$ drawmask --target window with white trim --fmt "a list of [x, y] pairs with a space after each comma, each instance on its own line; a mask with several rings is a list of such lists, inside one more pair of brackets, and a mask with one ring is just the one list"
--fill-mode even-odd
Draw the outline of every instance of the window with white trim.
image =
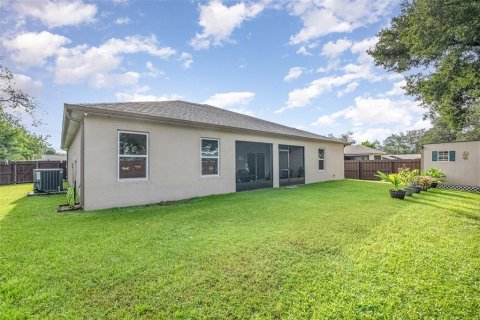
[[219, 175], [219, 163], [220, 159], [219, 154], [220, 154], [219, 147], [219, 139], [201, 138], [201, 176], [212, 176]]
[[148, 134], [146, 133], [131, 132], [125, 131], [118, 131], [118, 179], [147, 179], [148, 173]]
[[447, 151], [438, 151], [438, 161], [449, 161], [449, 152]]
[[319, 148], [318, 151], [318, 166], [319, 170], [325, 170], [325, 149], [323, 148]]

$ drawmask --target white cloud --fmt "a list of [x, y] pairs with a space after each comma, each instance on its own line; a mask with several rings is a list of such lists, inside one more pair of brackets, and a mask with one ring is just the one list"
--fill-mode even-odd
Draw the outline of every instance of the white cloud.
[[311, 124], [314, 126], [329, 126], [333, 124], [334, 124], [335, 120], [332, 116], [328, 115], [322, 115], [324, 116], [320, 116], [316, 121]]
[[11, 39], [6, 39], [2, 41], [3, 46], [12, 53], [10, 57], [13, 61], [30, 66], [40, 66], [44, 64], [49, 57], [56, 55], [62, 46], [71, 42], [69, 39], [63, 36], [51, 33], [46, 31], [39, 32], [41, 33], [30, 32], [21, 34]]
[[137, 84], [140, 77], [140, 73], [129, 71], [131, 72], [119, 73], [97, 73], [92, 75], [89, 81], [90, 85], [96, 88], [110, 87], [121, 86], [129, 86]]
[[393, 100], [384, 98], [356, 97], [355, 100], [355, 106], [347, 108], [345, 112], [344, 117], [352, 122], [355, 126], [359, 126], [367, 124], [393, 124], [409, 126], [413, 121], [412, 112], [417, 111], [418, 103], [407, 100]]
[[312, 55], [308, 50], [306, 47], [307, 46], [301, 46], [296, 52], [297, 54], [301, 54], [307, 56], [312, 56]]
[[165, 72], [156, 68], [155, 67], [151, 61], [147, 61], [146, 63], [146, 67], [148, 70], [149, 71], [145, 74], [151, 77], [155, 78], [159, 76], [164, 76], [165, 74]]
[[290, 42], [293, 44], [299, 44], [326, 35], [330, 33], [349, 32], [353, 30], [352, 26], [349, 22], [340, 20], [332, 11], [324, 9], [319, 9], [306, 12], [306, 13], [301, 16], [304, 26], [300, 32], [290, 38]]
[[244, 21], [253, 18], [260, 13], [264, 9], [264, 5], [260, 3], [248, 4], [241, 2], [228, 7], [219, 1], [217, 0], [213, 0], [205, 5], [200, 5], [200, 11], [199, 24], [203, 29], [202, 33], [197, 33], [194, 38], [191, 39], [190, 44], [196, 49], [208, 49], [211, 45], [218, 46], [225, 42], [231, 41], [230, 36], [235, 29], [241, 26]]
[[404, 80], [399, 81], [394, 83], [392, 89], [385, 94], [388, 96], [392, 96], [401, 95], [405, 94], [405, 90], [402, 88], [406, 86], [406, 81]]
[[69, 1], [61, 1], [39, 0], [33, 1], [23, 0], [13, 2], [12, 8], [23, 17], [29, 17], [37, 19], [50, 28], [73, 25], [77, 25], [94, 21], [97, 10], [96, 4], [86, 4], [79, 0]]
[[117, 92], [116, 95], [117, 100], [121, 101], [130, 102], [160, 101], [164, 101], [177, 100], [182, 99], [182, 96], [174, 94], [170, 95], [159, 95], [159, 96], [152, 94], [146, 94], [135, 92], [130, 93], [126, 92]]
[[370, 65], [363, 65], [349, 64], [344, 67], [343, 66], [344, 74], [339, 76], [328, 76], [317, 79], [308, 84], [306, 87], [293, 90], [288, 95], [288, 100], [285, 106], [274, 112], [280, 113], [286, 110], [296, 108], [303, 107], [308, 104], [311, 100], [320, 96], [326, 92], [329, 92], [335, 88], [339, 88], [347, 85], [347, 92], [353, 91], [356, 87], [356, 85], [352, 85], [348, 89], [348, 85], [356, 80], [363, 79], [370, 81], [377, 81], [381, 79], [372, 74]]
[[370, 37], [354, 43], [351, 48], [351, 52], [359, 55], [358, 58], [358, 62], [361, 63], [373, 63], [373, 59], [366, 51], [369, 49], [374, 47], [378, 41], [378, 37], [374, 36], [375, 37]]
[[353, 82], [349, 84], [343, 89], [338, 91], [337, 92], [337, 96], [340, 97], [344, 96], [346, 94], [353, 92], [358, 87], [359, 83], [357, 82]]
[[294, 68], [290, 68], [288, 73], [284, 78], [283, 80], [287, 82], [296, 79], [301, 76], [304, 72], [305, 69], [301, 67], [292, 67]]
[[98, 47], [90, 47], [86, 45], [82, 45], [71, 48], [62, 48], [59, 52], [56, 61], [55, 78], [55, 82], [61, 84], [82, 82], [88, 80], [93, 86], [109, 86], [108, 81], [111, 80], [113, 84], [127, 85], [136, 83], [135, 78], [132, 72], [108, 76], [107, 74], [112, 72], [118, 69], [122, 61], [123, 54], [132, 54], [142, 52], [164, 59], [168, 58], [177, 52], [169, 47], [158, 47], [156, 37], [152, 35], [153, 36], [147, 37], [132, 36], [121, 39], [112, 38]]
[[316, 70], [317, 73], [324, 73], [329, 72], [329, 71], [338, 69], [340, 63], [340, 59], [336, 58], [337, 59], [330, 59], [326, 67], [321, 67]]
[[41, 90], [43, 88], [43, 84], [42, 82], [38, 80], [34, 80], [29, 76], [22, 74], [14, 74], [14, 77], [15, 87], [29, 94], [34, 95], [38, 94]]
[[367, 141], [375, 141], [373, 140], [383, 141], [394, 132], [391, 129], [387, 128], [383, 128], [379, 127], [381, 128], [353, 128], [352, 133], [353, 131], [353, 139], [358, 142]]
[[346, 33], [367, 25], [377, 22], [381, 18], [387, 15], [392, 7], [397, 4], [397, 0], [391, 1], [383, 0], [305, 0], [293, 2], [290, 6], [290, 13], [301, 18], [303, 25], [302, 29], [295, 35], [290, 38], [290, 44], [298, 44], [307, 43], [320, 37], [333, 33]]
[[178, 60], [182, 62], [182, 67], [185, 69], [189, 69], [193, 63], [193, 59], [192, 55], [186, 52], [182, 52]]
[[338, 39], [336, 42], [330, 41], [323, 46], [322, 49], [321, 54], [330, 58], [334, 58], [339, 56], [340, 54], [349, 49], [352, 45], [352, 41], [347, 39]]
[[337, 118], [338, 118], [344, 115], [345, 114], [345, 110], [341, 110], [329, 115], [324, 115], [319, 117], [316, 121], [311, 124], [313, 126], [330, 126], [334, 124], [335, 124]]
[[413, 124], [413, 125], [407, 128], [407, 130], [415, 130], [424, 129], [428, 129], [432, 127], [432, 124], [430, 120], [428, 119], [421, 119], [417, 121]]
[[351, 122], [353, 126], [358, 127], [366, 125], [373, 125], [386, 124], [404, 129], [410, 127], [419, 127], [429, 125], [425, 122], [413, 122], [415, 118], [419, 117], [423, 111], [417, 102], [405, 99], [398, 100], [394, 100], [387, 98], [376, 98], [359, 96], [354, 99], [355, 105], [338, 111], [330, 115], [324, 115], [311, 125], [322, 124], [333, 124], [335, 119], [342, 118]]
[[251, 101], [255, 97], [255, 93], [246, 91], [244, 92], [234, 92], [218, 93], [213, 95], [204, 102], [206, 104], [221, 108], [228, 109], [228, 110], [249, 115], [254, 115], [253, 111], [249, 110], [245, 108]]
[[119, 17], [115, 20], [115, 24], [120, 25], [126, 25], [130, 23], [130, 19], [127, 17]]

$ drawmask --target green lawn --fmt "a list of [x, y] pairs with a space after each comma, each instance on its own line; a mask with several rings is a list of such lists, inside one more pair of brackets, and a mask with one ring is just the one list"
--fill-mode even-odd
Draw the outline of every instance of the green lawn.
[[58, 214], [54, 207], [64, 201], [64, 196], [24, 197], [31, 185], [0, 187], [0, 318], [15, 318], [220, 318], [478, 318], [480, 307], [480, 194], [433, 189], [403, 201], [389, 199], [388, 185], [376, 182], [346, 180], [314, 184], [292, 189], [274, 189], [200, 198], [163, 206], [147, 206], [89, 212]]

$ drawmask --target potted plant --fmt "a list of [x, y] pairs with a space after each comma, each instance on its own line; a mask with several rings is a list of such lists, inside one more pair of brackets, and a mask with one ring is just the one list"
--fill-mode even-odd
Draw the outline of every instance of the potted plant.
[[412, 177], [412, 181], [411, 186], [414, 191], [414, 193], [419, 193], [422, 191], [422, 187], [421, 187], [419, 182], [420, 174], [420, 170], [418, 169], [413, 169], [415, 170], [411, 170]]
[[400, 199], [404, 199], [406, 194], [406, 190], [401, 190], [400, 187], [402, 183], [402, 181], [399, 174], [386, 174], [378, 170], [376, 176], [380, 178], [383, 181], [388, 182], [392, 184], [393, 188], [389, 190], [391, 198]]
[[419, 183], [423, 191], [427, 191], [430, 187], [432, 182], [432, 178], [426, 175], [421, 175], [419, 178]]
[[402, 168], [398, 169], [398, 173], [401, 179], [403, 184], [405, 187], [404, 189], [406, 193], [406, 196], [412, 196], [416, 189], [412, 186], [415, 176], [414, 172], [410, 170], [410, 168], [403, 166]]
[[432, 181], [431, 186], [432, 188], [436, 188], [438, 184], [443, 182], [446, 177], [445, 173], [442, 171], [438, 169], [434, 168], [430, 168], [430, 169], [426, 171], [426, 175], [430, 177], [431, 177]]
[[75, 188], [70, 185], [68, 185], [66, 197], [67, 203], [65, 204], [61, 204], [57, 209], [58, 212], [68, 211], [72, 211], [81, 209], [81, 207], [78, 200], [78, 195]]

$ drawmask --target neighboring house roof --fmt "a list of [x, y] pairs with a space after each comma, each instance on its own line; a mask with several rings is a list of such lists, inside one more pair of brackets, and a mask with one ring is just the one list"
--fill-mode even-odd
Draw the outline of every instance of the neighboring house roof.
[[67, 155], [65, 154], [55, 154], [51, 155], [50, 154], [46, 155], [41, 155], [39, 159], [36, 160], [43, 161], [66, 161], [67, 159]]
[[421, 154], [402, 154], [400, 155], [382, 155], [382, 159], [393, 160], [400, 160], [421, 159]]
[[378, 155], [382, 155], [386, 154], [385, 152], [378, 150], [362, 145], [346, 145], [344, 149], [344, 154], [347, 155], [367, 155], [371, 154]]
[[[78, 122], [85, 112], [90, 112], [115, 115], [121, 115], [136, 118], [148, 118], [162, 121], [195, 125], [220, 127], [262, 132], [279, 135], [290, 136], [347, 144], [343, 141], [327, 137], [291, 127], [286, 126], [224, 109], [204, 104], [200, 104], [175, 100], [177, 101], [147, 102], [104, 103], [90, 104], [65, 104], [64, 121], [62, 135], [62, 148], [68, 148], [78, 127]], [[72, 126], [73, 129], [69, 129], [72, 118], [71, 112], [79, 111], [73, 121], [77, 121], [77, 125]]]

